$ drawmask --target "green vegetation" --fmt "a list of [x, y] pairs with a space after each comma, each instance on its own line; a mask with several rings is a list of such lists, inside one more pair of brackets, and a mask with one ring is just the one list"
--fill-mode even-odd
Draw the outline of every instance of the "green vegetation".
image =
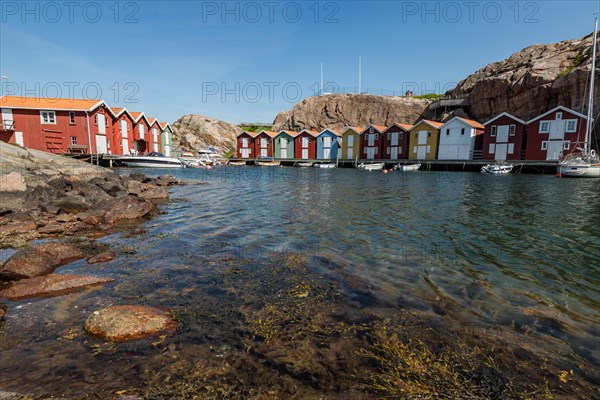
[[413, 96], [413, 98], [418, 99], [426, 99], [435, 101], [436, 100], [440, 99], [443, 95], [441, 94], [429, 93], [431, 94], [426, 94]]
[[584, 55], [580, 53], [576, 56], [575, 60], [575, 64], [571, 67], [568, 68], [562, 71], [557, 75], [556, 79], [558, 79], [568, 74], [574, 70], [578, 67], [583, 63]]
[[225, 158], [230, 158], [235, 155], [235, 149], [231, 149], [227, 151], [224, 155]]
[[489, 399], [493, 398], [530, 399], [553, 399], [545, 383], [539, 384], [525, 382], [499, 362], [493, 351], [469, 345], [458, 338], [452, 342], [443, 343], [439, 338], [434, 346], [414, 337], [403, 337], [395, 328], [385, 328], [376, 333], [374, 344], [370, 348], [358, 350], [357, 354], [370, 360], [377, 366], [377, 370], [366, 370], [362, 376], [367, 379], [366, 386], [386, 398], [403, 399]]
[[244, 125], [240, 126], [244, 131], [253, 132], [259, 132], [263, 130], [271, 130], [272, 128], [272, 126], [257, 125]]

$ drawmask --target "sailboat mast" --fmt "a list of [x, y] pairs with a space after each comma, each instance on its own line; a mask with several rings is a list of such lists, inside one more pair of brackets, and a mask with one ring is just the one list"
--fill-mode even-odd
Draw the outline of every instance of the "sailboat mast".
[[598, 17], [595, 18], [593, 40], [592, 61], [590, 83], [589, 97], [588, 101], [587, 122], [585, 137], [584, 151], [587, 155], [591, 148], [591, 141], [593, 122], [593, 106], [595, 82], [595, 71], [596, 53], [597, 41], [598, 21]]

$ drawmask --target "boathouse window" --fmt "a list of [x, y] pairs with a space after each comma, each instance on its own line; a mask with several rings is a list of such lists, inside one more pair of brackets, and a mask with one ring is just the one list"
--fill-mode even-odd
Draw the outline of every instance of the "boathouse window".
[[379, 134], [375, 133], [375, 140], [378, 140], [378, 135]]
[[570, 141], [564, 141], [563, 144], [563, 149], [565, 150], [569, 150], [570, 148]]
[[77, 137], [75, 136], [71, 136], [71, 145], [77, 145]]
[[561, 112], [557, 112], [556, 115], [556, 120], [562, 120], [563, 113]]
[[399, 140], [402, 140], [403, 136], [403, 132], [399, 132], [398, 136]]
[[428, 137], [431, 137], [431, 133], [432, 132], [428, 131]]
[[577, 120], [567, 120], [566, 123], [566, 132], [576, 132], [577, 122]]
[[56, 123], [56, 119], [55, 112], [53, 111], [40, 111], [41, 121], [42, 124], [54, 124]]
[[391, 134], [389, 131], [387, 134], [387, 139], [388, 141], [391, 140]]
[[549, 131], [550, 126], [550, 122], [548, 121], [541, 121], [540, 126], [539, 132], [542, 133], [548, 133]]
[[94, 117], [94, 125], [97, 125], [97, 114], [95, 114]]
[[461, 135], [464, 135], [465, 133], [465, 128], [462, 128], [461, 131]]
[[491, 136], [493, 137], [497, 136], [496, 135], [497, 126], [493, 125], [495, 126], [492, 126], [491, 131]]
[[108, 127], [109, 125], [108, 122], [108, 118], [105, 118], [105, 127], [109, 128]]
[[543, 150], [547, 150], [547, 148], [548, 142], [546, 141], [542, 141], [541, 145], [541, 149]]
[[373, 127], [372, 129], [371, 127], [369, 130], [369, 133], [373, 133], [374, 131]]
[[446, 129], [446, 135], [449, 136], [450, 134], [450, 129]]
[[509, 134], [510, 136], [514, 136], [515, 134], [516, 129], [516, 125], [512, 124], [514, 125], [510, 125], [509, 130]]
[[70, 112], [69, 115], [70, 120], [70, 124], [73, 125], [75, 124], [75, 112]]
[[513, 154], [514, 152], [514, 143], [509, 143], [508, 145], [507, 154]]
[[491, 143], [489, 146], [489, 152], [490, 154], [494, 154], [495, 152], [495, 143]]
[[426, 152], [429, 153], [430, 153], [431, 147], [430, 145], [427, 145]]

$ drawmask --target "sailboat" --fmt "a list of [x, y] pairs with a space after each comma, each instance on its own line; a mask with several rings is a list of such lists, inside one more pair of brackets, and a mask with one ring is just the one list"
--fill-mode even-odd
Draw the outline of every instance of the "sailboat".
[[585, 140], [582, 148], [577, 147], [577, 153], [568, 154], [558, 165], [558, 175], [566, 177], [587, 177], [600, 178], [600, 158], [595, 150], [591, 149], [593, 122], [593, 111], [594, 89], [595, 67], [597, 43], [598, 23], [598, 16], [595, 20], [593, 40], [592, 61], [590, 83], [590, 88], [588, 101], [587, 120], [585, 135]]

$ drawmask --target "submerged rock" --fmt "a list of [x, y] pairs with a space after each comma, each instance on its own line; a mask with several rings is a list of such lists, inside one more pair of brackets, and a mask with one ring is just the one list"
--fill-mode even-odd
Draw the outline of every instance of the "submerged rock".
[[88, 334], [105, 339], [119, 341], [124, 340], [144, 338], [162, 332], [171, 332], [176, 329], [177, 324], [167, 312], [156, 308], [138, 305], [127, 305], [123, 306], [112, 306], [95, 312], [88, 317], [84, 325], [84, 329]]
[[0, 290], [0, 297], [14, 301], [32, 297], [49, 296], [54, 296], [83, 289], [90, 286], [103, 284], [113, 282], [115, 279], [65, 274], [51, 274], [53, 275], [41, 276], [21, 280], [12, 284], [7, 288]]
[[111, 251], [107, 251], [87, 258], [87, 262], [90, 264], [101, 263], [111, 261], [115, 259], [117, 255], [113, 252]]
[[28, 247], [17, 252], [0, 268], [0, 281], [5, 281], [18, 280], [52, 273], [58, 267], [83, 258], [84, 255], [79, 248], [71, 244], [65, 243], [51, 243]]

